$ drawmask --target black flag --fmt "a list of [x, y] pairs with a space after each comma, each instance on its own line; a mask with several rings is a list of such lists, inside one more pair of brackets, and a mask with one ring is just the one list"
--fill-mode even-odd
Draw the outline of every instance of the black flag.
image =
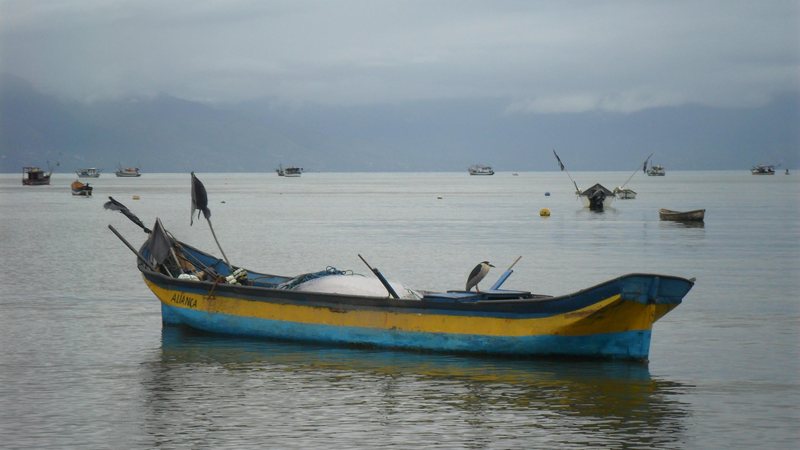
[[208, 207], [208, 200], [207, 193], [201, 181], [195, 176], [194, 172], [191, 172], [192, 181], [191, 200], [190, 227], [193, 223], [193, 218], [195, 210], [198, 210], [198, 219], [201, 211], [207, 220], [210, 218], [211, 213]]
[[163, 264], [166, 259], [170, 256], [170, 252], [172, 245], [172, 240], [167, 235], [159, 218], [157, 218], [150, 237], [147, 242], [151, 258], [155, 263], [157, 265]]
[[141, 227], [146, 233], [151, 233], [151, 230], [148, 229], [139, 218], [130, 211], [126, 206], [109, 196], [109, 201], [104, 204], [104, 208], [106, 209], [119, 211], [127, 217], [133, 222], [137, 225]]
[[563, 171], [565, 170], [565, 166], [564, 165], [555, 151], [554, 149], [553, 152], [555, 156], [556, 157], [560, 167], [560, 170]]

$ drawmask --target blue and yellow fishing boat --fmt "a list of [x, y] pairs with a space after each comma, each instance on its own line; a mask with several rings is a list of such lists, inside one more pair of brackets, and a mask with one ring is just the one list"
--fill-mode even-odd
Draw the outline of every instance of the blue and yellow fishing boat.
[[375, 278], [332, 269], [292, 276], [265, 274], [230, 265], [226, 261], [175, 239], [158, 221], [142, 247], [137, 252], [139, 269], [147, 285], [161, 302], [162, 320], [165, 325], [184, 326], [210, 333], [346, 345], [373, 346], [403, 349], [522, 356], [562, 356], [644, 360], [648, 358], [653, 324], [679, 304], [694, 284], [694, 280], [658, 274], [628, 274], [570, 294], [558, 296], [539, 295], [524, 291], [500, 289], [503, 277], [490, 290], [431, 292], [408, 289], [385, 280], [378, 270], [370, 267], [386, 288], [381, 292], [340, 289], [351, 281], [361, 285]]

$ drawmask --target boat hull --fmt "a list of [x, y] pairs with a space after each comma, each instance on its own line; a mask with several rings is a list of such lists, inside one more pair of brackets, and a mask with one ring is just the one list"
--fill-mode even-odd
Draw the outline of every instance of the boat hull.
[[567, 296], [483, 301], [455, 300], [446, 296], [409, 300], [313, 293], [178, 280], [143, 269], [144, 280], [161, 302], [162, 320], [167, 325], [180, 325], [211, 333], [300, 341], [432, 351], [461, 352], [521, 356], [563, 356], [644, 360], [648, 357], [653, 323], [678, 305], [694, 283], [684, 278], [641, 274], [628, 275]]
[[754, 175], [773, 175], [775, 174], [775, 170], [774, 166], [762, 165], [757, 165], [759, 166], [755, 166], [751, 169], [751, 173]]
[[579, 197], [583, 203], [583, 207], [599, 211], [601, 211], [612, 206], [615, 196], [606, 196], [602, 201], [602, 206], [598, 208], [593, 208], [592, 202], [590, 197], [585, 195], [579, 195]]
[[44, 185], [49, 185], [50, 183], [50, 178], [48, 175], [46, 178], [35, 180], [26, 180], [28, 179], [23, 180], [22, 184], [25, 185], [33, 186]]
[[677, 221], [684, 222], [700, 222], [704, 221], [705, 209], [689, 211], [682, 212], [663, 209], [659, 209], [659, 216], [661, 220]]
[[88, 183], [84, 184], [76, 180], [71, 185], [72, 196], [91, 196], [93, 188]]
[[490, 176], [495, 174], [494, 170], [490, 166], [478, 165], [474, 165], [468, 168], [468, 174], [476, 176]]
[[22, 184], [28, 186], [49, 185], [52, 172], [46, 172], [42, 170], [37, 167], [23, 167], [23, 173]]

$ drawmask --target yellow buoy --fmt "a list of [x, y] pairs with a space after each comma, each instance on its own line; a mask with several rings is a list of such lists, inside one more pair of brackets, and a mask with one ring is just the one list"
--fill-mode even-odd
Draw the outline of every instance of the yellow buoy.
[[550, 215], [550, 210], [547, 208], [544, 208], [540, 209], [539, 213], [541, 217], [549, 217]]
[[134, 200], [138, 200], [140, 199], [139, 195], [133, 195], [132, 198]]

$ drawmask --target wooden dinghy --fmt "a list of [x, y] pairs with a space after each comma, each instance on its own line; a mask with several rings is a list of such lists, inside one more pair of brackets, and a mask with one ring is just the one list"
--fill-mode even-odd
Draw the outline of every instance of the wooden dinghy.
[[659, 209], [659, 216], [661, 220], [679, 221], [688, 222], [700, 222], [704, 221], [705, 209], [686, 211], [676, 211], [665, 209]]

